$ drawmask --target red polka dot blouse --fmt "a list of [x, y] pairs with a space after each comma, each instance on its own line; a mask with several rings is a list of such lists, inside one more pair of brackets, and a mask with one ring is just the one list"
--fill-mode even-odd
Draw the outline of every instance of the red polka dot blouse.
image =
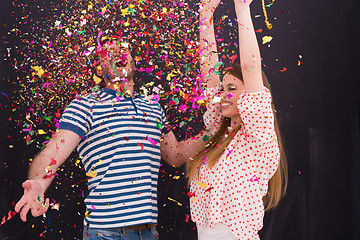
[[[280, 157], [278, 144], [274, 127], [274, 118], [271, 103], [271, 95], [269, 90], [265, 88], [262, 92], [249, 93], [243, 92], [237, 103], [238, 109], [243, 122], [243, 126], [234, 137], [216, 165], [210, 170], [205, 164], [200, 169], [199, 176], [192, 179], [191, 186], [191, 192], [195, 194], [190, 199], [192, 220], [203, 227], [207, 225], [211, 227], [216, 223], [222, 223], [230, 227], [232, 233], [239, 239], [259, 239], [258, 232], [263, 225], [264, 208], [262, 198], [267, 192], [269, 179], [273, 176], [278, 166]], [[204, 119], [205, 124], [212, 134], [216, 132], [222, 119], [221, 107], [219, 102], [213, 100], [215, 94], [219, 91], [219, 87], [209, 88], [205, 91], [205, 99], [208, 103]]]

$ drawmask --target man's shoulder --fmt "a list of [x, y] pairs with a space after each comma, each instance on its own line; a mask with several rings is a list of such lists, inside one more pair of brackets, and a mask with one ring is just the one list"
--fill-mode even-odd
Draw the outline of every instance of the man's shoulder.
[[153, 101], [155, 100], [151, 99], [151, 96], [146, 96], [142, 94], [138, 94], [137, 96], [140, 100], [144, 106], [148, 107], [148, 108], [153, 110], [157, 110], [161, 111], [162, 109], [162, 108], [159, 102], [157, 101]]

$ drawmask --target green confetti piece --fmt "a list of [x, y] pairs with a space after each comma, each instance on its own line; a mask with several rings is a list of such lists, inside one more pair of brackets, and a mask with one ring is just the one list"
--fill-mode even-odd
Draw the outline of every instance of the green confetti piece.
[[162, 125], [159, 121], [156, 125], [157, 128], [160, 129], [162, 128]]
[[209, 140], [209, 136], [207, 135], [205, 135], [202, 140], [205, 142], [207, 142]]

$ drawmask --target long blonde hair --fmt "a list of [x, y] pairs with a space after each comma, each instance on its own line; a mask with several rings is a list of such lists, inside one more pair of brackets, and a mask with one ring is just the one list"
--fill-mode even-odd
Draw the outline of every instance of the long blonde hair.
[[[228, 129], [231, 119], [223, 117], [219, 129], [203, 146], [199, 148], [195, 156], [192, 157], [190, 161], [187, 162], [186, 166], [188, 181], [189, 185], [194, 176], [198, 176], [200, 168], [204, 162], [204, 155], [206, 155], [206, 161], [207, 167], [211, 168], [214, 167], [235, 135], [240, 130], [241, 124], [237, 124], [237, 126], [229, 132]], [[287, 164], [286, 157], [281, 136], [278, 125], [276, 114], [274, 111], [274, 128], [276, 133], [280, 151], [280, 163], [275, 173], [269, 181], [267, 194], [263, 198], [264, 207], [266, 211], [276, 207], [286, 192], [288, 180]], [[230, 67], [225, 69], [226, 73], [230, 74], [243, 82], [241, 67], [238, 65], [231, 65]], [[270, 89], [270, 85], [264, 73], [262, 73], [262, 77], [264, 86]], [[274, 105], [272, 101], [272, 109], [274, 109]]]

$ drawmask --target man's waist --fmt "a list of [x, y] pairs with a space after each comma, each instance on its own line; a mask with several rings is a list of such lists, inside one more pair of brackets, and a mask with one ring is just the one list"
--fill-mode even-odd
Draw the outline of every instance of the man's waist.
[[126, 229], [144, 230], [147, 230], [153, 228], [157, 226], [157, 224], [142, 224], [140, 225], [136, 225], [124, 227]]

